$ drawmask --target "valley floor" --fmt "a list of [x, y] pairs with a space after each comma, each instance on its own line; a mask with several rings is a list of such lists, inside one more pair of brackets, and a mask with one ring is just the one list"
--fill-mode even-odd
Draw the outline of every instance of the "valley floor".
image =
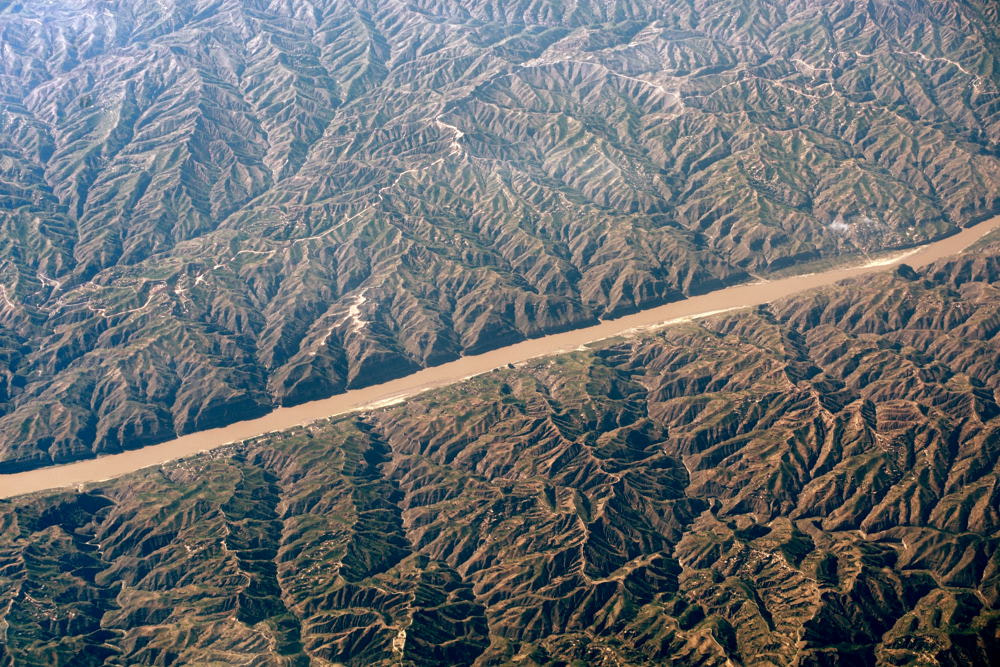
[[189, 434], [158, 444], [92, 459], [18, 473], [0, 475], [0, 499], [51, 489], [77, 486], [110, 479], [151, 466], [182, 458], [228, 444], [283, 430], [323, 418], [390, 405], [431, 389], [448, 385], [508, 364], [517, 364], [533, 358], [569, 351], [602, 340], [769, 302], [846, 279], [889, 269], [905, 260], [908, 265], [919, 267], [961, 251], [1000, 227], [1000, 216], [996, 216], [949, 237], [857, 266], [841, 266], [819, 272], [733, 286], [583, 328], [532, 339], [477, 355], [468, 356], [383, 383], [349, 391], [329, 398], [277, 409], [261, 417]]

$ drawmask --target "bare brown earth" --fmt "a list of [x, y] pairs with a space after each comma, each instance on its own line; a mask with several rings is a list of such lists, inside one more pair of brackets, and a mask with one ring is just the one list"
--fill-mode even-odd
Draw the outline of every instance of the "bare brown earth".
[[1000, 245], [993, 244], [916, 269], [905, 265], [767, 304], [492, 372], [415, 397], [405, 404], [318, 422], [73, 492], [38, 494], [0, 502], [0, 661], [22, 665], [82, 664], [409, 665], [992, 665], [1000, 647]]
[[118, 452], [370, 385], [467, 355], [703, 293], [806, 262], [923, 244], [1000, 210], [1000, 16], [993, 0], [60, 0], [0, 1], [0, 469], [9, 472]]
[[888, 270], [904, 261], [910, 266], [919, 267], [955, 253], [1000, 228], [1000, 216], [996, 216], [960, 233], [928, 245], [868, 261], [859, 265], [840, 267], [822, 272], [726, 288], [581, 329], [530, 340], [486, 353], [462, 358], [378, 385], [349, 391], [342, 395], [289, 408], [280, 408], [262, 417], [187, 435], [174, 440], [122, 453], [39, 470], [0, 475], [0, 498], [8, 498], [27, 493], [109, 479], [149, 466], [188, 456], [219, 446], [304, 424], [314, 420], [400, 401], [429, 389], [442, 386], [510, 364], [517, 364], [536, 357], [574, 349], [600, 340], [701, 317], [722, 311], [751, 307], [844, 279]]

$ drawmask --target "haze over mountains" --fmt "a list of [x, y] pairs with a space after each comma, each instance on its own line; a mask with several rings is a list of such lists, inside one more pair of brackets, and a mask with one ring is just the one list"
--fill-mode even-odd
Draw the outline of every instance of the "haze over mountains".
[[656, 336], [615, 342], [489, 374], [388, 409], [317, 423], [76, 492], [28, 496], [0, 505], [0, 664], [491, 665], [989, 665], [1000, 650], [1000, 244], [929, 266], [847, 283], [749, 311], [671, 327]]
[[136, 446], [381, 380], [456, 356], [739, 281], [802, 261], [920, 243], [997, 211], [1000, 190], [997, 3], [987, 0], [908, 1], [489, 1], [99, 2], [0, 2], [0, 469], [20, 469]]

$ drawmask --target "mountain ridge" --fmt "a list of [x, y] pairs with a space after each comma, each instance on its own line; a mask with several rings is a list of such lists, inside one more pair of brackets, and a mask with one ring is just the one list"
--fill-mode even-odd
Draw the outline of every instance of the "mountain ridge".
[[708, 3], [580, 2], [565, 14], [558, 3], [171, 2], [109, 3], [80, 2], [0, 5], [0, 129], [0, 181], [2, 370], [0, 458], [6, 465], [31, 467], [112, 452], [338, 392], [479, 350], [624, 313], [802, 262], [921, 243], [997, 209], [996, 11], [990, 3], [820, 3], [712, 2]]
[[7, 633], [0, 659], [44, 665], [88, 655], [112, 665], [223, 661], [229, 664], [573, 664], [813, 664], [989, 664], [1000, 636], [998, 546], [1000, 390], [995, 372], [1000, 358], [1000, 246], [995, 242], [915, 271], [906, 266], [742, 312], [725, 314], [488, 374], [414, 398], [406, 404], [311, 424], [74, 492], [38, 494], [0, 502], [0, 608]]

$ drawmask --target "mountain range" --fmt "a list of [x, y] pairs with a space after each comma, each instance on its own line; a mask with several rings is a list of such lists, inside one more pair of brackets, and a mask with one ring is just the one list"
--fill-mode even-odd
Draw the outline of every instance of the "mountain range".
[[947, 234], [1000, 210], [1000, 77], [997, 72], [1000, 10], [993, 0], [273, 0], [0, 0], [0, 470], [9, 472], [136, 447], [402, 375], [428, 365], [811, 263], [910, 246]]
[[499, 370], [391, 407], [322, 421], [82, 489], [25, 496], [0, 505], [0, 664], [33, 665], [336, 665], [990, 665], [1000, 651], [1000, 258], [1000, 239], [987, 246], [929, 266], [845, 283], [742, 312], [717, 316]]

